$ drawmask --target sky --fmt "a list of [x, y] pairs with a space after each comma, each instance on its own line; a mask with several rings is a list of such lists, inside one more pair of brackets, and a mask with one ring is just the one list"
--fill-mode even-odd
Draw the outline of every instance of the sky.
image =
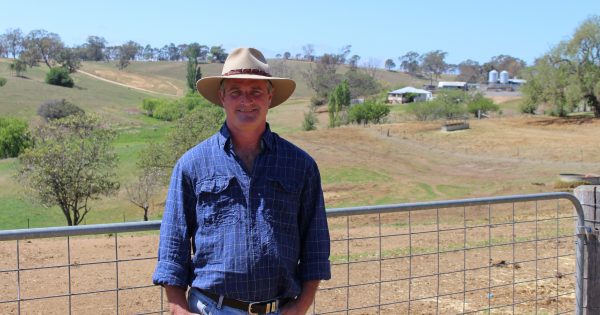
[[327, 53], [339, 53], [342, 47], [352, 44], [351, 55], [358, 54], [361, 58], [359, 64], [366, 62], [382, 65], [386, 59], [391, 59], [398, 64], [398, 58], [411, 50], [422, 54], [435, 50], [447, 51], [446, 62], [456, 64], [468, 59], [483, 63], [500, 54], [507, 54], [521, 59], [530, 64], [560, 42], [569, 38], [581, 22], [593, 15], [600, 15], [600, 2], [596, 0], [525, 0], [485, 1], [457, 0], [451, 1], [437, 0], [421, 1], [405, 0], [385, 1], [369, 0], [357, 1], [315, 0], [287, 1], [283, 0], [243, 1], [234, 0], [224, 1], [177, 0], [173, 1], [104, 0], [98, 1], [65, 0], [45, 1], [32, 0], [24, 2], [20, 1], [0, 0], [0, 34], [9, 29], [19, 28], [25, 33], [35, 29], [44, 29], [58, 34], [68, 47], [83, 44], [90, 35], [105, 37], [110, 45], [119, 45], [129, 40], [159, 48], [170, 43], [179, 44], [197, 42], [206, 46], [221, 45], [228, 51], [243, 46], [259, 48], [269, 58], [288, 51], [294, 56], [307, 44], [314, 45], [316, 55]]

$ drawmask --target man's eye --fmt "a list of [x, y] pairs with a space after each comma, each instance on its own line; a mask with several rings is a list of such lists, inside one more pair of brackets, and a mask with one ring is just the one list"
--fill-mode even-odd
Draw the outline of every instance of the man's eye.
[[232, 96], [239, 96], [240, 94], [240, 92], [238, 91], [231, 91], [230, 94]]

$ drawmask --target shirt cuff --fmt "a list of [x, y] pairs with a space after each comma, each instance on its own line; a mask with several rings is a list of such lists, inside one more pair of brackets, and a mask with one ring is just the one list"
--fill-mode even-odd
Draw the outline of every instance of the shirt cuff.
[[300, 277], [303, 282], [313, 280], [329, 280], [331, 277], [331, 268], [330, 263], [327, 259], [327, 261], [316, 262], [302, 263], [300, 266], [301, 273]]
[[165, 261], [158, 261], [152, 280], [155, 285], [165, 285], [181, 287], [187, 287], [189, 284], [189, 277], [187, 268], [179, 264], [171, 262]]

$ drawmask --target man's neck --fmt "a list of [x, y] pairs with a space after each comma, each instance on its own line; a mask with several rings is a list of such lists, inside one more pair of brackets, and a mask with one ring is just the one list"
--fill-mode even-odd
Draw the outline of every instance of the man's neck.
[[233, 129], [228, 126], [233, 146], [233, 149], [235, 153], [242, 161], [246, 170], [250, 173], [252, 173], [255, 159], [261, 153], [261, 138], [266, 129], [266, 124], [263, 127], [255, 130], [245, 130]]
[[260, 142], [263, 135], [266, 129], [266, 124], [261, 127], [252, 129], [244, 129], [244, 130], [233, 128], [229, 125], [227, 125], [228, 127], [233, 145], [236, 151], [251, 152], [260, 152]]

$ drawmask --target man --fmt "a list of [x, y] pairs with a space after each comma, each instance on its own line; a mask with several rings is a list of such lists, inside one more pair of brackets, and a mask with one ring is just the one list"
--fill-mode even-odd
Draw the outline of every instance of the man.
[[185, 314], [193, 312], [204, 314], [305, 314], [312, 303], [320, 280], [329, 279], [331, 273], [329, 259], [330, 244], [319, 171], [313, 159], [302, 150], [270, 131], [266, 118], [268, 110], [284, 102], [295, 90], [295, 82], [291, 79], [271, 77], [267, 63], [261, 52], [252, 48], [234, 49], [225, 62], [221, 76], [203, 78], [197, 82], [197, 89], [209, 101], [224, 108], [227, 120], [219, 132], [185, 153], [177, 163], [173, 171], [161, 227], [158, 261], [153, 278], [154, 283], [164, 285], [172, 314]]

